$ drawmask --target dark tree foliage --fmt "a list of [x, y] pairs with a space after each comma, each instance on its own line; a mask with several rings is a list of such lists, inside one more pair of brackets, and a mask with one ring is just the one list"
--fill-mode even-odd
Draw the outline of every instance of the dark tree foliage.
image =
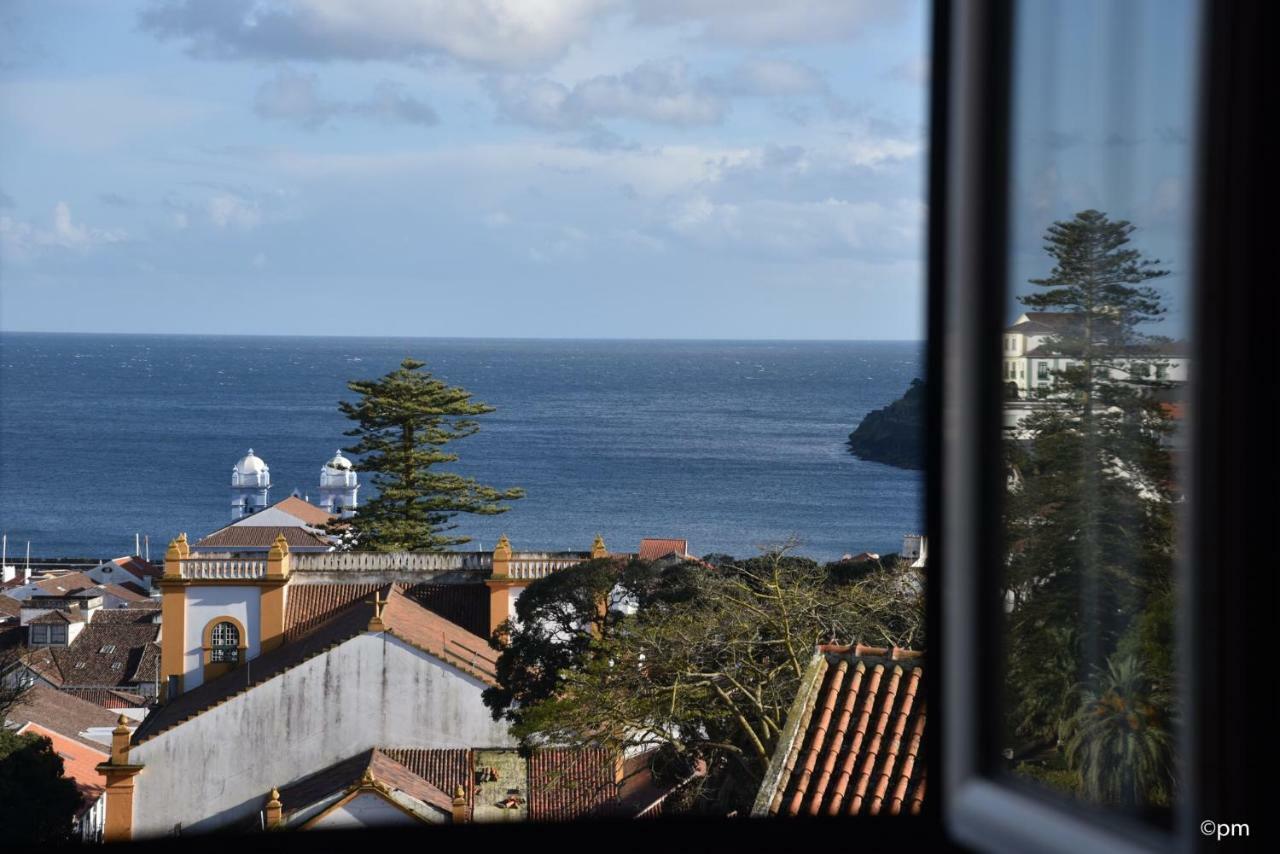
[[370, 472], [377, 494], [360, 508], [354, 518], [334, 525], [347, 545], [374, 551], [420, 550], [437, 551], [468, 542], [469, 537], [446, 534], [458, 526], [451, 520], [458, 514], [496, 515], [510, 509], [501, 502], [522, 498], [523, 490], [516, 488], [502, 490], [478, 484], [474, 479], [438, 469], [457, 460], [457, 455], [444, 450], [445, 445], [473, 434], [480, 428], [474, 418], [493, 411], [492, 407], [472, 400], [468, 390], [448, 385], [422, 369], [424, 362], [405, 358], [399, 368], [377, 379], [349, 381], [348, 388], [361, 396], [356, 402], [340, 402], [340, 411], [358, 424], [345, 435], [358, 437], [357, 443], [343, 450], [358, 456], [356, 470]]
[[506, 718], [525, 744], [598, 745], [614, 750], [655, 748], [667, 767], [686, 770], [704, 762], [709, 774], [687, 793], [689, 809], [706, 809], [718, 814], [749, 807], [816, 643], [834, 641], [922, 647], [923, 639], [922, 585], [915, 571], [899, 566], [856, 582], [835, 579], [825, 566], [777, 551], [747, 561], [720, 560], [717, 565], [598, 561], [532, 583], [517, 602], [518, 622], [496, 637], [500, 686], [484, 696], [495, 718]]
[[913, 379], [910, 386], [901, 398], [880, 409], [868, 413], [849, 436], [848, 445], [850, 452], [861, 459], [873, 461], [908, 469], [922, 469], [924, 465], [924, 419], [926, 398], [924, 382], [919, 379]]
[[73, 828], [73, 821], [81, 799], [75, 783], [64, 776], [63, 759], [54, 751], [50, 739], [32, 734], [18, 735], [0, 726], [0, 827], [5, 843], [20, 846], [40, 845], [71, 841]]
[[[1143, 333], [1142, 326], [1159, 320], [1165, 311], [1159, 291], [1145, 283], [1168, 273], [1128, 244], [1134, 226], [1091, 209], [1048, 228], [1046, 250], [1056, 263], [1049, 277], [1031, 281], [1043, 290], [1020, 299], [1029, 308], [1066, 312], [1071, 319], [1047, 343], [1052, 350], [1072, 360], [1071, 367], [1053, 371], [1048, 405], [1023, 419], [1024, 436], [1006, 444], [1010, 488], [1006, 503], [1007, 565], [1009, 731], [1015, 738], [1057, 744], [1087, 698], [1093, 674], [1108, 671], [1111, 656], [1123, 648], [1133, 653], [1126, 665], [1157, 699], [1172, 695], [1169, 648], [1160, 648], [1170, 634], [1173, 540], [1174, 474], [1165, 441], [1173, 427], [1155, 392], [1168, 386], [1152, 368], [1161, 340]], [[1077, 745], [1072, 756], [1097, 756], [1097, 751]], [[1168, 784], [1152, 787], [1152, 798], [1164, 797]]]

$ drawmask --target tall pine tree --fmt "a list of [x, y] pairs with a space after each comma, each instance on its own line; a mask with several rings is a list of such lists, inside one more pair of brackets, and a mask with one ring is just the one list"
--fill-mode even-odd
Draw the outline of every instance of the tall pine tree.
[[1167, 651], [1152, 648], [1152, 640], [1166, 636], [1172, 578], [1173, 534], [1172, 465], [1164, 440], [1173, 428], [1155, 390], [1169, 385], [1157, 370], [1165, 341], [1144, 331], [1165, 313], [1162, 294], [1148, 283], [1169, 272], [1129, 245], [1134, 226], [1088, 209], [1047, 229], [1045, 250], [1056, 263], [1047, 277], [1030, 281], [1042, 290], [1020, 298], [1026, 307], [1063, 314], [1044, 347], [1069, 363], [1052, 372], [1047, 404], [1021, 421], [1023, 436], [1010, 441], [1007, 452], [1012, 484], [1006, 506], [1009, 669], [1007, 675], [1010, 732], [1022, 739], [1056, 741], [1084, 698], [1090, 682], [1116, 652], [1132, 653], [1135, 665], [1167, 696], [1170, 679]]
[[377, 379], [350, 381], [347, 387], [361, 396], [357, 402], [340, 402], [339, 410], [358, 425], [345, 433], [359, 440], [345, 451], [357, 455], [356, 470], [370, 472], [377, 495], [359, 508], [353, 519], [342, 522], [344, 542], [364, 551], [439, 551], [468, 542], [471, 538], [447, 534], [458, 527], [452, 520], [458, 514], [497, 515], [510, 509], [502, 503], [524, 496], [522, 488], [497, 489], [437, 467], [457, 460], [458, 456], [443, 449], [447, 444], [479, 431], [475, 417], [494, 411], [492, 407], [473, 400], [465, 388], [450, 386], [423, 370], [425, 363], [407, 357], [397, 369]]

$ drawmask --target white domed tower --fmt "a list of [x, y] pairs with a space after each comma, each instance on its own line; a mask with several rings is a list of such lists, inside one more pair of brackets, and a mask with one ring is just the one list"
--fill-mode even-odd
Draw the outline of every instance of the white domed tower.
[[232, 520], [242, 519], [267, 507], [270, 484], [269, 466], [249, 448], [247, 454], [234, 466], [231, 483]]
[[326, 511], [336, 516], [347, 517], [354, 515], [359, 487], [357, 474], [351, 461], [343, 456], [339, 449], [333, 458], [322, 467], [320, 481], [320, 506]]

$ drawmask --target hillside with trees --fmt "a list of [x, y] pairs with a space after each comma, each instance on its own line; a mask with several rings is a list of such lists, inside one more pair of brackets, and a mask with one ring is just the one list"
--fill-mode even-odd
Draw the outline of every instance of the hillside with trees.
[[849, 436], [848, 445], [850, 452], [862, 459], [909, 469], [922, 469], [924, 464], [923, 431], [925, 403], [925, 385], [920, 379], [914, 379], [903, 397], [883, 408], [870, 412]]

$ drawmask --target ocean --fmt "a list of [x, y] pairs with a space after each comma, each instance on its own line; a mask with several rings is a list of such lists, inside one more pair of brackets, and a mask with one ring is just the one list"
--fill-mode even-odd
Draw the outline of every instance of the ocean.
[[461, 458], [452, 468], [492, 486], [522, 486], [528, 495], [500, 517], [456, 517], [458, 533], [475, 538], [470, 548], [491, 548], [503, 532], [517, 550], [584, 550], [599, 532], [613, 551], [633, 551], [643, 536], [687, 538], [693, 554], [723, 552], [746, 557], [795, 535], [801, 553], [826, 561], [851, 551], [897, 552], [903, 535], [922, 526], [922, 474], [856, 459], [845, 450], [847, 435], [867, 412], [897, 399], [922, 371], [923, 344], [916, 342], [646, 341], [101, 335], [0, 333], [0, 527], [8, 536], [10, 562], [22, 557], [29, 539], [33, 557], [112, 557], [132, 552], [136, 533], [149, 537], [153, 559], [180, 530], [195, 539], [229, 523], [231, 467], [250, 447], [270, 465], [273, 502], [297, 491], [315, 498], [321, 465], [350, 440], [337, 401], [352, 398], [346, 380], [379, 376], [410, 355], [424, 361], [436, 376], [467, 388], [497, 411], [481, 418], [481, 432], [451, 445]]

